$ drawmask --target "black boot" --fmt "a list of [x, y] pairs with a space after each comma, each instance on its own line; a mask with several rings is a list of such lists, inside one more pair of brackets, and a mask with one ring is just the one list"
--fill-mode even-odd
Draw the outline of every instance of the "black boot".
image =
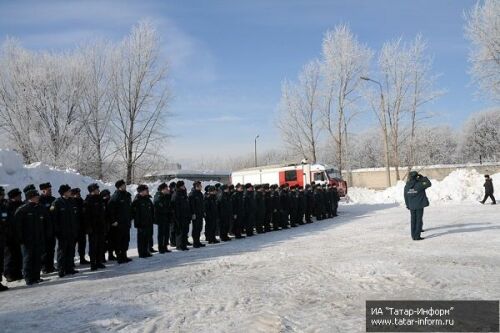
[[3, 284], [0, 283], [0, 292], [5, 291], [9, 289], [8, 287], [3, 285]]

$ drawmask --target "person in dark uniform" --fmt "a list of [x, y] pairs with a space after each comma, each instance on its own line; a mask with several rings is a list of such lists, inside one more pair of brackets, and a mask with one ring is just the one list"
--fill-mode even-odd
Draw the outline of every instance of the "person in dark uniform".
[[57, 261], [59, 277], [63, 277], [68, 274], [74, 274], [79, 272], [74, 269], [74, 257], [76, 240], [78, 236], [78, 215], [74, 204], [71, 200], [71, 187], [68, 185], [61, 185], [59, 191], [60, 197], [55, 200], [50, 208], [51, 218], [54, 223], [54, 227], [57, 241]]
[[273, 231], [277, 231], [280, 230], [281, 224], [280, 198], [279, 192], [277, 184], [273, 184], [272, 186], [271, 184], [271, 198], [272, 214], [271, 221], [273, 225]]
[[283, 229], [288, 229], [289, 227], [289, 212], [290, 206], [289, 189], [289, 185], [286, 183], [281, 186], [281, 189], [279, 193], [280, 209], [280, 227]]
[[[175, 217], [173, 213], [173, 209], [172, 205], [170, 206], [171, 212], [170, 232], [169, 242], [171, 247], [176, 247], [176, 229]], [[170, 194], [171, 198], [173, 196], [176, 189], [176, 183], [174, 181], [169, 184]]]
[[290, 189], [289, 196], [289, 206], [290, 222], [290, 226], [293, 227], [297, 227], [298, 223], [297, 218], [298, 220], [298, 196], [297, 185], [293, 185]]
[[85, 222], [83, 215], [83, 204], [84, 202], [81, 196], [81, 192], [80, 188], [72, 188], [71, 191], [71, 202], [73, 203], [77, 216], [78, 230], [78, 234], [76, 242], [77, 247], [80, 260], [80, 265], [86, 265], [91, 263], [85, 258], [87, 244], [87, 238], [89, 231], [89, 226]]
[[216, 238], [217, 228], [218, 212], [216, 199], [217, 189], [213, 186], [210, 185], [205, 187], [204, 201], [205, 223], [205, 240], [210, 244], [214, 244], [221, 242]]
[[245, 232], [247, 237], [250, 237], [254, 235], [255, 222], [256, 218], [256, 206], [254, 188], [252, 184], [248, 183], [245, 186], [245, 191], [243, 195], [244, 207], [244, 226]]
[[308, 223], [313, 223], [311, 216], [313, 215], [314, 211], [314, 192], [312, 186], [308, 183], [305, 188], [304, 194], [305, 198], [305, 222]]
[[315, 185], [314, 192], [314, 208], [315, 216], [317, 221], [323, 220], [324, 216], [324, 203], [322, 190], [321, 185], [317, 184], [319, 185]]
[[107, 189], [105, 189], [100, 192], [100, 196], [102, 201], [104, 205], [105, 213], [105, 241], [103, 251], [101, 257], [101, 261], [103, 264], [107, 262], [105, 256], [108, 251], [112, 254], [114, 250], [112, 247], [110, 237], [111, 223], [109, 216], [108, 204], [110, 199], [111, 195], [110, 191]]
[[333, 211], [333, 215], [334, 217], [338, 216], [338, 209], [340, 198], [337, 187], [333, 186], [332, 187], [332, 195]]
[[40, 206], [46, 210], [46, 215], [48, 218], [44, 219], [44, 224], [45, 248], [42, 254], [42, 271], [45, 275], [55, 271], [54, 260], [56, 241], [53, 222], [51, 219], [50, 208], [55, 199], [52, 195], [52, 187], [50, 182], [39, 184], [40, 193], [40, 197], [39, 202]]
[[150, 244], [151, 232], [154, 220], [154, 205], [149, 194], [149, 188], [145, 185], [142, 184], [137, 187], [137, 194], [132, 204], [132, 216], [134, 221], [134, 225], [137, 230], [137, 246], [140, 259], [141, 258], [147, 258], [152, 256], [150, 249]]
[[421, 175], [415, 171], [411, 171], [404, 190], [404, 196], [406, 207], [410, 210], [411, 218], [411, 235], [413, 240], [422, 240], [421, 234], [422, 230], [424, 208], [430, 205], [426, 193], [427, 188], [431, 187], [431, 183], [428, 178]]
[[23, 203], [26, 203], [27, 201], [26, 196], [27, 192], [32, 190], [36, 190], [36, 188], [34, 184], [30, 184], [26, 186], [25, 186], [23, 190], [24, 196], [25, 194], [25, 199]]
[[484, 204], [488, 198], [491, 198], [493, 206], [494, 205], [496, 204], [496, 200], [494, 196], [494, 188], [492, 180], [489, 175], [485, 175], [484, 178], [485, 178], [485, 182], [483, 186], [484, 186], [485, 190], [485, 194], [483, 200], [479, 202], [481, 202], [481, 204]]
[[44, 220], [47, 218], [46, 209], [39, 205], [39, 192], [33, 189], [26, 192], [26, 203], [17, 209], [15, 216], [15, 221], [18, 238], [21, 244], [23, 257], [23, 275], [27, 285], [32, 285], [44, 281], [40, 278], [41, 262], [41, 257], [44, 250]]
[[264, 231], [269, 233], [272, 229], [271, 222], [272, 224], [273, 207], [271, 193], [271, 189], [269, 184], [264, 184], [264, 204], [265, 208], [264, 219]]
[[124, 180], [120, 180], [115, 183], [116, 190], [111, 197], [108, 206], [109, 216], [111, 223], [111, 229], [115, 236], [115, 242], [114, 246], [117, 257], [117, 262], [120, 264], [126, 263], [132, 261], [127, 255], [130, 240], [131, 216], [131, 194], [126, 189], [126, 184]]
[[236, 189], [232, 196], [233, 220], [233, 226], [232, 231], [236, 239], [240, 239], [245, 238], [242, 234], [245, 221], [245, 208], [243, 198], [243, 184], [236, 184]]
[[4, 269], [4, 256], [5, 236], [8, 220], [7, 205], [7, 201], [5, 198], [5, 189], [0, 186], [0, 292], [8, 290], [9, 288], [1, 283], [2, 281], [2, 277]]
[[5, 231], [4, 265], [4, 275], [8, 283], [11, 282], [23, 279], [22, 270], [22, 257], [21, 246], [17, 235], [14, 216], [17, 209], [23, 205], [22, 198], [22, 193], [17, 187], [8, 192], [9, 201], [6, 205], [7, 213], [7, 221]]
[[298, 190], [297, 196], [298, 202], [298, 207], [297, 222], [300, 226], [304, 224], [304, 220], [306, 200], [304, 191], [304, 187], [299, 185], [297, 190]]
[[232, 201], [231, 196], [230, 190], [228, 185], [221, 185], [221, 191], [218, 195], [217, 200], [217, 205], [218, 213], [220, 228], [220, 240], [224, 242], [232, 240], [228, 235], [233, 217]]
[[154, 197], [154, 211], [155, 223], [158, 227], [157, 237], [158, 241], [158, 249], [160, 254], [171, 252], [168, 248], [170, 233], [171, 213], [171, 199], [170, 188], [165, 182], [159, 185]]
[[86, 227], [88, 225], [89, 240], [90, 269], [93, 271], [106, 268], [102, 260], [105, 249], [105, 235], [107, 227], [106, 210], [106, 205], [102, 198], [101, 198], [98, 184], [94, 183], [88, 186], [88, 190], [89, 194], [85, 198], [83, 206], [83, 215]]
[[260, 234], [260, 233], [264, 233], [266, 232], [265, 227], [265, 216], [266, 210], [264, 192], [264, 186], [262, 185], [256, 185], [255, 188], [255, 203], [256, 207], [255, 220], [256, 232]]
[[176, 184], [176, 189], [172, 196], [172, 207], [174, 214], [175, 220], [175, 224], [176, 239], [175, 243], [178, 250], [186, 251], [189, 250], [187, 246], [188, 244], [188, 237], [189, 227], [190, 221], [192, 216], [190, 211], [190, 207], [184, 182], [179, 180]]
[[205, 246], [205, 244], [202, 244], [200, 240], [201, 232], [203, 228], [204, 206], [203, 199], [203, 195], [201, 191], [201, 182], [197, 181], [193, 183], [193, 186], [188, 196], [189, 200], [190, 209], [192, 216], [191, 218], [192, 222], [192, 230], [193, 248], [200, 248]]

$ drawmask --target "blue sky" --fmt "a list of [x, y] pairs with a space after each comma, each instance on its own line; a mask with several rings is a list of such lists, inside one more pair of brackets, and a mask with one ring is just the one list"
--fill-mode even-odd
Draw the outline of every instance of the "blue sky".
[[[384, 41], [402, 37], [409, 40], [420, 32], [428, 42], [429, 52], [434, 58], [434, 71], [439, 74], [438, 87], [447, 91], [440, 99], [426, 107], [437, 115], [432, 122], [459, 126], [471, 113], [488, 107], [489, 103], [475, 96], [476, 89], [469, 78], [467, 59], [469, 44], [463, 35], [463, 12], [473, 5], [475, 1], [433, 0], [408, 1], [394, 0], [366, 0], [322, 1], [318, 0], [188, 1], [10, 1], [0, 0], [0, 37], [12, 36], [20, 39], [24, 46], [33, 49], [70, 49], [83, 40], [97, 36], [118, 40], [127, 34], [133, 24], [144, 18], [152, 19], [158, 26], [162, 39], [162, 47], [172, 63], [171, 79], [174, 97], [170, 110], [176, 114], [168, 123], [169, 131], [174, 135], [166, 149], [171, 158], [189, 166], [195, 158], [228, 155], [239, 156], [253, 150], [253, 137], [260, 133], [259, 148], [264, 149], [280, 146], [280, 139], [274, 124], [282, 81], [286, 78], [295, 79], [302, 66], [311, 59], [319, 55], [324, 32], [340, 23], [347, 23], [360, 40], [375, 50], [379, 50]], [[366, 112], [355, 127], [361, 131], [370, 121], [371, 114]]]

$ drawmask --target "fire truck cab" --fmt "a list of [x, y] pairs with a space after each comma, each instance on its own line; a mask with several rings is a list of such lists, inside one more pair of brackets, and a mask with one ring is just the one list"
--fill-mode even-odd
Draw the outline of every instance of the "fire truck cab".
[[301, 164], [274, 165], [243, 169], [238, 171], [232, 172], [231, 177], [232, 184], [241, 183], [264, 184], [264, 183], [281, 185], [287, 182], [290, 186], [295, 185], [304, 186], [313, 182], [317, 184], [331, 184], [337, 187], [340, 197], [347, 195], [347, 184], [342, 178], [339, 171], [334, 168], [321, 164], [299, 163]]

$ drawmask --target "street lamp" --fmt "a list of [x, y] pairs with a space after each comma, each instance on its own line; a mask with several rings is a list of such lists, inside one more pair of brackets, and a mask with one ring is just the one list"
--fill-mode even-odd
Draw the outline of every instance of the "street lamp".
[[359, 78], [366, 81], [370, 81], [378, 85], [380, 90], [380, 109], [382, 118], [381, 120], [383, 124], [384, 135], [385, 151], [386, 176], [387, 187], [391, 187], [390, 169], [389, 162], [389, 150], [387, 132], [387, 125], [386, 118], [385, 105], [382, 85], [380, 82], [367, 77], [362, 76]]
[[257, 140], [259, 137], [259, 135], [257, 135], [254, 140], [254, 153], [255, 163], [255, 167], [257, 167]]

